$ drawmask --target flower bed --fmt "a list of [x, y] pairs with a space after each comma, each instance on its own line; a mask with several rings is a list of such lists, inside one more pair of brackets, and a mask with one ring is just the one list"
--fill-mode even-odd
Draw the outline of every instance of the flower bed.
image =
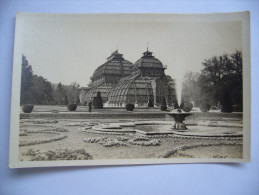
[[129, 139], [127, 137], [123, 136], [117, 136], [117, 140], [120, 141], [127, 141]]
[[184, 150], [196, 148], [201, 147], [217, 146], [226, 145], [231, 145], [233, 146], [238, 145], [242, 145], [242, 144], [237, 142], [231, 143], [224, 143], [220, 142], [222, 143], [202, 143], [190, 145], [186, 145], [178, 147], [176, 147], [170, 150], [166, 150], [166, 151], [158, 155], [158, 158], [167, 158], [179, 151]]
[[125, 143], [121, 141], [108, 139], [107, 137], [89, 137], [91, 138], [86, 138], [83, 140], [84, 142], [93, 143], [97, 143], [103, 145], [104, 147], [119, 146], [127, 146], [127, 144], [125, 144]]
[[63, 136], [59, 136], [54, 138], [48, 139], [38, 140], [24, 141], [19, 143], [19, 146], [26, 146], [40, 144], [44, 143], [48, 143], [61, 140], [67, 138], [67, 136], [65, 135]]
[[[82, 126], [82, 127], [90, 124], [87, 122], [72, 122], [70, 123], [64, 124], [64, 126]], [[91, 125], [92, 125], [92, 124], [91, 123]]]
[[45, 133], [56, 134], [60, 134], [55, 132], [70, 132], [66, 129], [57, 127], [52, 127], [54, 128], [46, 129], [31, 130], [25, 129], [20, 129], [20, 132], [29, 133]]
[[86, 152], [85, 149], [77, 149], [73, 150], [67, 149], [62, 149], [50, 150], [46, 152], [41, 152], [38, 150], [29, 149], [24, 155], [33, 157], [30, 159], [33, 161], [44, 161], [63, 160], [88, 160], [93, 159], [91, 155]]
[[34, 124], [54, 124], [59, 122], [56, 120], [50, 120], [52, 121], [44, 120], [39, 120], [37, 121], [33, 121]]
[[150, 139], [146, 137], [142, 137], [138, 136], [139, 137], [136, 137], [132, 139], [129, 140], [129, 143], [133, 145], [148, 146], [159, 146], [161, 143], [161, 141], [157, 139], [150, 140]]

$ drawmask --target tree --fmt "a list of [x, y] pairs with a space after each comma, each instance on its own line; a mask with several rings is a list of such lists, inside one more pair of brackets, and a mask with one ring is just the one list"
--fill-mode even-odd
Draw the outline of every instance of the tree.
[[78, 94], [76, 104], [79, 105], [80, 103], [80, 98]]
[[225, 91], [221, 100], [222, 109], [220, 110], [223, 112], [229, 112], [229, 113], [233, 111], [232, 106], [232, 102], [230, 94], [231, 93], [227, 90], [228, 91]]
[[26, 104], [32, 103], [31, 98], [31, 89], [33, 77], [33, 73], [31, 65], [30, 66], [25, 56], [23, 54], [22, 56], [22, 66], [21, 83], [21, 90], [20, 103], [21, 105]]
[[163, 111], [166, 111], [167, 109], [166, 100], [164, 96], [162, 98], [161, 108], [159, 108]]
[[[54, 91], [54, 100], [55, 104], [59, 105], [63, 105], [65, 103], [66, 91], [64, 87], [61, 82], [59, 83], [58, 84], [55, 90]], [[67, 99], [67, 103], [68, 105], [68, 101]]]
[[153, 102], [150, 98], [148, 102], [148, 107], [154, 107], [154, 106]]
[[202, 101], [201, 96], [202, 92], [201, 88], [199, 84], [199, 78], [200, 74], [199, 73], [187, 72], [184, 76], [183, 86], [182, 91], [182, 102], [194, 102], [196, 106], [199, 106]]
[[65, 96], [64, 101], [64, 105], [68, 105], [69, 104], [67, 96]]
[[94, 107], [97, 109], [103, 109], [103, 106], [101, 94], [98, 90], [97, 95], [94, 103]]
[[66, 86], [66, 94], [68, 98], [68, 102], [70, 103], [77, 104], [79, 93], [79, 84], [75, 83], [77, 82], [73, 82], [68, 86]]
[[32, 67], [28, 62], [25, 56], [22, 56], [22, 67], [21, 88], [21, 97], [20, 95], [21, 101], [21, 105], [24, 104], [52, 104], [54, 99], [53, 96], [53, 88], [51, 83], [44, 78], [33, 74]]
[[236, 52], [230, 55], [225, 54], [221, 56], [215, 56], [210, 59], [205, 60], [202, 64], [203, 68], [200, 75], [198, 80], [198, 84], [201, 89], [201, 94], [203, 101], [212, 105], [216, 105], [224, 99], [224, 91], [229, 91], [229, 97], [233, 105], [239, 105], [242, 110], [243, 93], [242, 84], [243, 79], [242, 72], [242, 54], [240, 51], [236, 51]]

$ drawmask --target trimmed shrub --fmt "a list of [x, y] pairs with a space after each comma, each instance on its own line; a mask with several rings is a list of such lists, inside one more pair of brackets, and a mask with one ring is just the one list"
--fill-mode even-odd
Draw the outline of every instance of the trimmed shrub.
[[76, 104], [79, 105], [80, 105], [80, 99], [78, 95], [77, 98]]
[[148, 107], [154, 107], [154, 105], [151, 99], [150, 101], [149, 99], [148, 103]]
[[162, 101], [161, 108], [160, 106], [161, 111], [166, 111], [167, 109], [166, 100], [164, 96], [162, 97]]
[[126, 106], [126, 110], [129, 111], [133, 111], [135, 106], [133, 105], [135, 104], [128, 103]]
[[31, 113], [34, 107], [34, 105], [30, 104], [25, 104], [27, 105], [23, 105], [22, 110], [24, 113]]
[[188, 103], [184, 103], [182, 109], [184, 110], [182, 111], [189, 112], [192, 110], [193, 106], [193, 104], [189, 102]]
[[160, 110], [162, 111], [166, 111], [167, 110], [167, 106], [165, 105], [161, 105]]
[[103, 109], [103, 106], [101, 94], [98, 90], [96, 98], [94, 100], [93, 105], [94, 103], [94, 108], [97, 109]]
[[211, 106], [209, 103], [204, 103], [206, 104], [202, 104], [200, 107], [200, 110], [203, 112], [208, 112], [210, 110]]
[[68, 104], [67, 108], [68, 108], [69, 111], [75, 111], [77, 109], [77, 105], [75, 104]]

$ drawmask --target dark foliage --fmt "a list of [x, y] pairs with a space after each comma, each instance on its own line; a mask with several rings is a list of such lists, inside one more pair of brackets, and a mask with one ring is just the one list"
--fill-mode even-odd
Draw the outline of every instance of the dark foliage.
[[153, 101], [151, 100], [149, 100], [148, 103], [148, 107], [154, 107]]
[[75, 111], [77, 109], [77, 105], [75, 104], [68, 104], [67, 108], [68, 108], [69, 111]]
[[179, 107], [178, 103], [174, 102], [176, 103], [173, 103], [173, 107], [174, 109], [178, 109]]
[[213, 106], [218, 106], [219, 102], [222, 103], [223, 94], [221, 93], [229, 89], [231, 89], [229, 96], [230, 96], [232, 105], [242, 110], [243, 100], [243, 92], [242, 83], [243, 79], [242, 70], [242, 54], [240, 51], [236, 51], [236, 52], [230, 55], [225, 54], [221, 56], [215, 56], [209, 59], [204, 60], [202, 64], [203, 68], [200, 74], [198, 73], [187, 73], [185, 76], [185, 80], [183, 84], [183, 93], [184, 99], [190, 101], [194, 101], [196, 106], [203, 106], [204, 102], [211, 104]]
[[79, 105], [80, 105], [80, 99], [78, 95], [77, 98], [76, 104]]
[[221, 110], [222, 112], [226, 112], [229, 113], [233, 112], [232, 104], [231, 95], [230, 97], [230, 92], [227, 90], [226, 90], [223, 95], [221, 102], [222, 107]]
[[31, 113], [34, 107], [34, 105], [30, 104], [26, 104], [22, 106], [22, 111], [25, 113]]
[[55, 104], [58, 105], [66, 105], [69, 103], [77, 103], [78, 99], [77, 100], [79, 93], [79, 86], [80, 85], [75, 82], [72, 83], [68, 86], [63, 85], [60, 83], [57, 85], [51, 83], [46, 79], [41, 76], [35, 75], [33, 72], [32, 67], [28, 62], [25, 56], [22, 56], [22, 63], [21, 86], [21, 92], [20, 101], [21, 105], [28, 104], [51, 105]]
[[164, 96], [162, 97], [162, 101], [161, 108], [160, 106], [161, 111], [166, 111], [167, 109], [166, 100]]
[[21, 85], [21, 92], [20, 101], [21, 105], [26, 104], [32, 104], [30, 103], [37, 104], [53, 104], [53, 88], [51, 83], [49, 82], [44, 78], [33, 74], [32, 68], [29, 64], [25, 56], [22, 56], [22, 64]]
[[103, 109], [103, 106], [101, 94], [98, 90], [97, 94], [98, 95], [94, 98], [93, 103], [95, 109]]
[[68, 105], [68, 100], [67, 96], [65, 96], [64, 101], [64, 105]]
[[135, 104], [128, 103], [126, 106], [126, 110], [129, 111], [133, 111], [135, 106], [133, 105]]
[[183, 103], [182, 109], [184, 110], [182, 111], [189, 112], [192, 110], [193, 106], [193, 104], [189, 102], [185, 103]]
[[208, 112], [210, 110], [211, 106], [209, 103], [203, 103], [202, 105], [201, 103], [200, 110], [203, 112]]

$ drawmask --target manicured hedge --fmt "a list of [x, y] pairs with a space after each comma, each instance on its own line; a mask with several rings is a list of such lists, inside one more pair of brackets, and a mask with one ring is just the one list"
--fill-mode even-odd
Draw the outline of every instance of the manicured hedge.
[[135, 106], [133, 106], [135, 105], [130, 103], [126, 105], [126, 110], [129, 111], [133, 111]]
[[31, 113], [34, 107], [34, 105], [30, 104], [25, 104], [27, 105], [23, 105], [22, 110], [24, 113]]
[[68, 104], [67, 108], [68, 108], [69, 111], [75, 111], [77, 109], [77, 105], [75, 104]]

